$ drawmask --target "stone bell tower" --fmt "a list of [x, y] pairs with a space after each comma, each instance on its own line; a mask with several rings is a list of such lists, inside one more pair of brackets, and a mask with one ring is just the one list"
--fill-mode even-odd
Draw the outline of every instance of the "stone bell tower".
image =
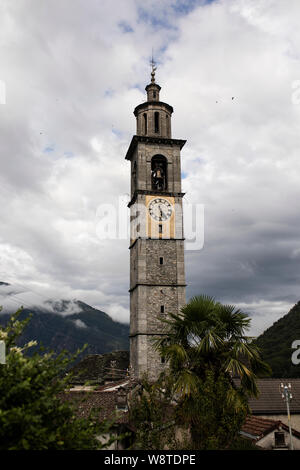
[[147, 100], [134, 109], [137, 125], [137, 130], [131, 141], [125, 158], [131, 162], [131, 199], [129, 203], [131, 222], [130, 261], [130, 361], [135, 377], [140, 378], [146, 371], [150, 379], [155, 379], [165, 366], [165, 360], [153, 349], [153, 339], [166, 333], [162, 321], [168, 312], [178, 313], [185, 302], [184, 240], [183, 229], [182, 199], [184, 195], [181, 191], [181, 175], [180, 152], [186, 141], [171, 138], [171, 118], [174, 108], [160, 100], [160, 87], [155, 81], [155, 68], [152, 60], [151, 83], [146, 86]]

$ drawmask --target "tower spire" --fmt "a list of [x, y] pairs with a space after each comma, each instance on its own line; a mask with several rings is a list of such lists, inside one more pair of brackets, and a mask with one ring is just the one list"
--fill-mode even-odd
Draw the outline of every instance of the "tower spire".
[[151, 77], [151, 83], [155, 83], [155, 74], [156, 68], [157, 70], [156, 64], [153, 57], [153, 47], [152, 49], [152, 57], [150, 62], [151, 68], [152, 66]]
[[161, 88], [155, 81], [155, 73], [157, 68], [156, 63], [153, 56], [153, 47], [152, 50], [152, 56], [150, 61], [151, 71], [151, 82], [145, 88], [147, 92], [147, 100], [150, 101], [159, 101], [159, 93], [161, 89]]

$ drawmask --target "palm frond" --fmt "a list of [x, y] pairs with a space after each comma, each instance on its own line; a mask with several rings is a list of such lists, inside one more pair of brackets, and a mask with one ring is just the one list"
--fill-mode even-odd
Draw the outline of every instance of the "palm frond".
[[163, 357], [164, 355], [165, 360], [170, 362], [173, 367], [177, 368], [183, 365], [187, 360], [188, 362], [188, 355], [186, 350], [179, 344], [170, 344], [170, 345], [160, 348], [160, 353]]
[[199, 381], [199, 379], [196, 374], [192, 373], [190, 370], [184, 369], [180, 371], [180, 372], [176, 377], [174, 385], [174, 389], [175, 393], [179, 395], [180, 399], [186, 396], [191, 396], [197, 393], [198, 389]]
[[224, 342], [222, 338], [217, 335], [214, 331], [208, 331], [205, 336], [204, 336], [196, 347], [196, 351], [200, 354], [203, 353], [207, 353], [211, 351], [211, 350], [215, 350], [219, 348], [217, 347], [223, 346]]

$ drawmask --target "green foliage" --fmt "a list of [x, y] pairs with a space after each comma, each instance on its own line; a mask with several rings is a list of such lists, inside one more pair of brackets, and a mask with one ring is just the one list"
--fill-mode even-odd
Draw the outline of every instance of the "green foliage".
[[191, 440], [189, 449], [208, 450], [229, 449], [238, 437], [242, 425], [247, 415], [248, 408], [246, 399], [241, 392], [236, 390], [232, 385], [228, 377], [224, 373], [216, 377], [212, 371], [208, 371], [205, 378], [200, 379], [195, 393], [182, 397], [178, 404], [177, 421], [181, 422], [190, 427]]
[[175, 435], [175, 410], [172, 404], [173, 395], [172, 394], [172, 384], [170, 380], [167, 376], [161, 376], [159, 380], [151, 383], [145, 375], [138, 387], [134, 390], [129, 402], [129, 418], [135, 429], [135, 437], [133, 447], [135, 449], [160, 450], [165, 448], [170, 449], [177, 449], [178, 445]]
[[[172, 374], [163, 373], [156, 382], [149, 382], [145, 376], [131, 400], [130, 413], [130, 421], [135, 427], [135, 437], [133, 449], [160, 450], [164, 449], [173, 450], [211, 450], [236, 448], [239, 438], [239, 432], [248, 412], [247, 401], [241, 391], [236, 391], [227, 376], [221, 375], [215, 378], [212, 372], [208, 371], [205, 379], [199, 379], [197, 387], [192, 393], [184, 397], [178, 395], [175, 390]], [[244, 444], [243, 440], [239, 445]]]
[[86, 419], [76, 417], [75, 410], [68, 401], [62, 401], [58, 396], [67, 389], [69, 376], [65, 373], [71, 362], [75, 359], [76, 355], [71, 356], [65, 352], [56, 355], [52, 352], [46, 353], [42, 355], [37, 352], [30, 356], [25, 353], [37, 343], [32, 340], [22, 347], [16, 346], [16, 341], [31, 318], [19, 321], [20, 310], [11, 317], [5, 328], [0, 328], [0, 338], [6, 341], [6, 364], [0, 366], [0, 450], [16, 450], [97, 449], [103, 447], [97, 437], [108, 433], [111, 425], [106, 421], [100, 423], [97, 414], [97, 410]]
[[214, 371], [215, 376], [221, 373], [231, 377], [239, 377], [241, 381], [241, 389], [250, 396], [257, 396], [258, 392], [256, 381], [257, 376], [271, 373], [269, 366], [261, 359], [259, 349], [253, 342], [252, 338], [245, 335], [245, 331], [250, 327], [250, 318], [233, 306], [221, 304], [209, 296], [199, 296], [194, 298], [182, 309], [180, 314], [169, 314], [169, 318], [165, 320], [167, 336], [163, 336], [156, 341], [156, 347], [169, 363], [171, 371], [175, 378], [178, 393], [189, 395], [197, 388], [199, 379], [204, 379], [208, 370]]
[[[252, 338], [246, 336], [244, 331], [249, 328], [250, 318], [233, 306], [220, 304], [210, 297], [199, 296], [194, 298], [182, 309], [180, 314], [170, 314], [165, 321], [165, 335], [156, 340], [155, 347], [168, 363], [168, 372], [164, 373], [150, 391], [144, 388], [148, 392], [140, 402], [142, 410], [138, 420], [139, 428], [145, 429], [145, 436], [140, 439], [145, 449], [149, 448], [146, 430], [151, 431], [151, 426], [156, 432], [155, 441], [162, 449], [163, 442], [162, 422], [166, 422], [164, 412], [168, 407], [173, 409], [172, 416], [176, 428], [183, 428], [189, 431], [190, 440], [180, 444], [182, 449], [229, 449], [238, 442], [240, 429], [249, 411], [246, 397], [259, 395], [256, 382], [258, 375], [270, 373], [270, 368], [261, 359], [258, 347], [253, 343]], [[165, 388], [168, 392], [165, 396], [169, 405], [159, 403], [160, 397], [156, 392], [155, 386], [161, 391]], [[241, 385], [237, 388], [232, 377], [239, 377]], [[158, 385], [162, 382], [168, 384], [168, 388]], [[156, 393], [152, 399], [152, 392]]]

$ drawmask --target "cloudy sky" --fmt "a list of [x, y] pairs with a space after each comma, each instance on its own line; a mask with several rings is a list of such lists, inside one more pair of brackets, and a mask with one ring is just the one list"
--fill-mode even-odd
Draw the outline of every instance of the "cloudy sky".
[[298, 0], [215, 0], [1, 0], [0, 8], [0, 281], [12, 284], [0, 289], [0, 301], [6, 308], [38, 304], [49, 298], [79, 299], [110, 314], [115, 319], [125, 322], [129, 320], [129, 255], [127, 238], [104, 240], [99, 237], [99, 208], [103, 203], [126, 208], [129, 190], [130, 167], [124, 157], [135, 128], [134, 107], [145, 100], [144, 88], [150, 80], [150, 60], [152, 47], [158, 64], [157, 81], [162, 87], [161, 99], [173, 106], [173, 137], [188, 140], [182, 152], [183, 187], [187, 204], [204, 204], [204, 249], [186, 251], [187, 298], [202, 293], [212, 295], [218, 300], [237, 305], [253, 317], [252, 333], [257, 334], [287, 312], [300, 297], [300, 32], [299, 28], [300, 4]]

